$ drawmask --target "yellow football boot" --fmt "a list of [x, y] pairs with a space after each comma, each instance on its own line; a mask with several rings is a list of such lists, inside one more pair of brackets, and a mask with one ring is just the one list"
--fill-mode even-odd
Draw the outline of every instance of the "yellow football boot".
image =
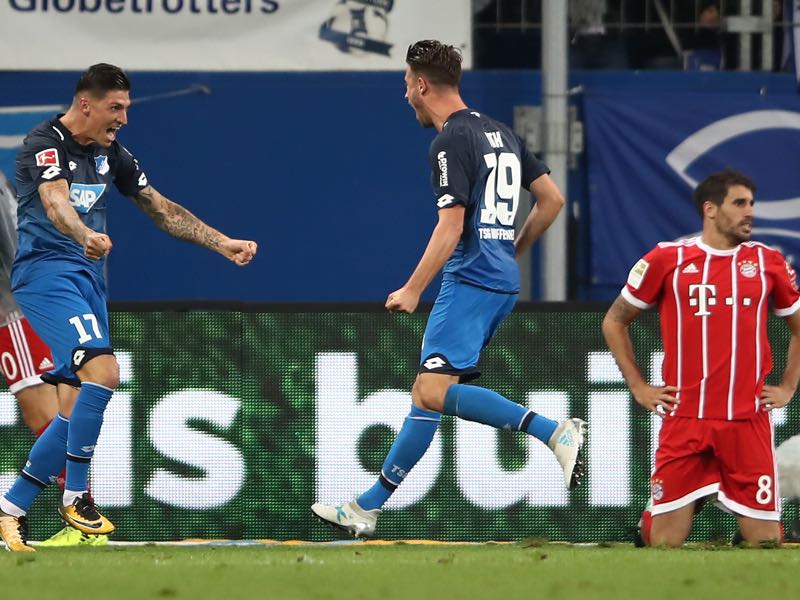
[[83, 533], [90, 535], [106, 535], [111, 533], [116, 529], [112, 522], [99, 513], [92, 499], [88, 493], [84, 493], [81, 497], [75, 499], [73, 503], [69, 506], [59, 506], [59, 512], [63, 521], [69, 526]]
[[27, 544], [27, 521], [26, 517], [17, 517], [0, 512], [0, 536], [5, 543], [6, 549], [13, 552], [21, 551], [24, 552], [35, 552], [34, 548]]

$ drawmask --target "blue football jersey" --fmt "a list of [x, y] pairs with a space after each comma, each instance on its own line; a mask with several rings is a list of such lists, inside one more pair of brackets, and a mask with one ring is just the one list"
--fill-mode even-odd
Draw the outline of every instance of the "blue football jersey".
[[105, 259], [91, 260], [85, 257], [81, 246], [56, 229], [47, 215], [38, 192], [39, 186], [46, 182], [66, 179], [69, 186], [69, 201], [87, 227], [101, 233], [106, 233], [106, 208], [112, 182], [123, 195], [132, 196], [148, 185], [147, 177], [132, 154], [116, 141], [107, 149], [93, 143], [84, 147], [77, 143], [59, 119], [60, 115], [51, 121], [39, 125], [28, 134], [17, 156], [16, 175], [18, 198], [17, 220], [18, 242], [12, 273], [12, 289], [39, 277], [53, 272], [85, 270], [102, 282]]
[[453, 254], [444, 267], [444, 278], [456, 280], [494, 291], [509, 293], [519, 293], [519, 270], [515, 257], [514, 242], [515, 236], [514, 221], [522, 188], [528, 189], [533, 181], [542, 175], [550, 172], [547, 166], [528, 151], [523, 141], [507, 126], [487, 116], [470, 109], [464, 109], [451, 115], [431, 145], [429, 155], [432, 171], [432, 184], [438, 207], [441, 211], [461, 203], [465, 208], [465, 218], [462, 236]]

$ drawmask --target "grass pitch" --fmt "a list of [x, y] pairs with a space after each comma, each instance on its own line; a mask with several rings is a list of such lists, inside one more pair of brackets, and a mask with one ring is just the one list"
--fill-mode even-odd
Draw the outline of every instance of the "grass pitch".
[[772, 550], [734, 549], [726, 547], [700, 546], [677, 550], [639, 550], [627, 545], [588, 547], [526, 542], [513, 545], [366, 546], [180, 547], [165, 546], [41, 549], [36, 553], [0, 553], [0, 579], [3, 598], [63, 599], [67, 596], [110, 599], [174, 598], [235, 600], [240, 598], [321, 599], [346, 598], [350, 599], [503, 598], [569, 598], [678, 598], [683, 599], [800, 598], [800, 548]]

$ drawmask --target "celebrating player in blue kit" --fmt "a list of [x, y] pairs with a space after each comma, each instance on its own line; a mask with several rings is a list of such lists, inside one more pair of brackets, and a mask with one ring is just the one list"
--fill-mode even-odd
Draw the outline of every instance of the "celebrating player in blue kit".
[[[479, 376], [477, 367], [480, 353], [515, 304], [519, 288], [519, 271], [516, 258], [528, 250], [554, 220], [565, 201], [544, 164], [526, 149], [524, 142], [506, 126], [466, 106], [460, 96], [461, 55], [454, 47], [429, 40], [414, 43], [407, 52], [405, 78], [407, 99], [422, 127], [435, 127], [439, 133], [431, 145], [429, 157], [433, 172], [432, 181], [438, 208], [438, 222], [418, 266], [406, 284], [388, 296], [385, 308], [395, 312], [414, 313], [422, 293], [443, 266], [443, 284], [427, 323], [417, 377], [412, 390], [413, 405], [383, 465], [379, 480], [357, 499], [338, 506], [315, 503], [311, 510], [317, 517], [357, 537], [373, 535], [380, 509], [428, 449], [443, 413], [498, 428], [522, 431], [547, 444], [563, 469], [567, 489], [579, 484], [582, 472], [581, 453], [586, 423], [575, 418], [556, 423], [485, 388], [462, 384]], [[536, 205], [517, 236], [513, 225], [522, 186], [536, 197]]]
[[124, 71], [107, 63], [91, 66], [78, 81], [72, 105], [67, 112], [35, 128], [26, 138], [17, 158], [18, 216], [18, 246], [12, 273], [12, 293], [32, 326], [52, 350], [55, 366], [48, 379], [58, 386], [59, 414], [35, 443], [19, 478], [0, 501], [0, 533], [9, 550], [32, 551], [26, 542], [26, 513], [42, 489], [66, 466], [66, 483], [60, 515], [67, 524], [87, 534], [109, 534], [115, 529], [112, 523], [98, 512], [87, 490], [88, 471], [103, 420], [103, 413], [119, 381], [119, 369], [110, 344], [103, 265], [113, 243], [106, 233], [106, 208], [110, 184], [138, 205], [159, 227], [174, 237], [199, 244], [219, 253], [241, 267], [249, 263], [257, 251], [256, 242], [230, 239], [154, 189], [132, 154], [117, 141], [118, 130], [127, 123], [130, 83]]

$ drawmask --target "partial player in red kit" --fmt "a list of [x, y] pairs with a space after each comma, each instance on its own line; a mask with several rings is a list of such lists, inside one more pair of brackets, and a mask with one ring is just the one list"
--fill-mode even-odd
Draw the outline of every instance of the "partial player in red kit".
[[0, 325], [0, 366], [7, 382], [9, 390], [18, 401], [24, 422], [37, 437], [50, 422], [57, 412], [57, 398], [54, 387], [44, 384], [40, 376], [54, 368], [49, 348], [39, 338], [19, 311], [8, 315]]
[[[660, 244], [632, 267], [626, 285], [608, 312], [602, 325], [605, 339], [637, 403], [664, 418], [651, 483], [651, 502], [643, 520], [642, 536], [649, 545], [681, 546], [688, 536], [697, 503], [712, 496], [719, 507], [737, 516], [743, 539], [752, 544], [780, 540], [780, 497], [778, 489], [771, 410], [788, 405], [800, 380], [800, 298], [795, 273], [779, 251], [751, 240], [755, 184], [748, 178], [730, 169], [709, 176], [695, 188], [694, 201], [704, 223], [700, 237]], [[628, 326], [642, 311], [658, 306], [664, 355], [662, 388], [648, 385], [636, 363]], [[787, 363], [779, 386], [764, 384], [773, 366], [767, 331], [768, 309], [784, 318], [791, 332]]]
[[12, 296], [9, 282], [11, 267], [16, 248], [16, 218], [17, 200], [15, 191], [0, 170], [0, 368], [5, 376], [10, 391], [18, 401], [24, 422], [34, 434], [39, 435], [57, 413], [57, 398], [54, 388], [43, 384], [40, 375], [54, 368], [50, 350], [33, 331]]

